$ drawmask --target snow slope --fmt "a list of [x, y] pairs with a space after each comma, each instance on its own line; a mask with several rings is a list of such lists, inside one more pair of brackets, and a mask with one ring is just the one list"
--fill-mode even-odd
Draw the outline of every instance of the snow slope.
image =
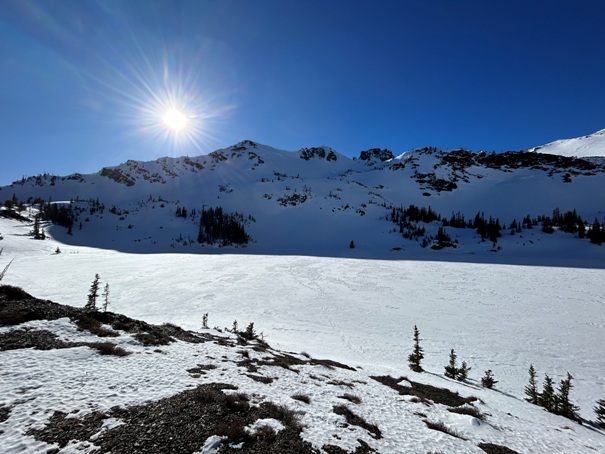
[[529, 151], [572, 157], [584, 158], [597, 157], [605, 157], [605, 129], [583, 137], [559, 140], [540, 146], [532, 148]]
[[[533, 363], [541, 379], [546, 372], [558, 383], [569, 370], [575, 378], [571, 399], [580, 406], [582, 418], [593, 420], [592, 406], [605, 395], [603, 371], [605, 352], [605, 270], [593, 269], [416, 261], [394, 261], [264, 255], [134, 254], [62, 244], [54, 240], [36, 241], [24, 233], [32, 226], [0, 218], [2, 264], [14, 260], [2, 283], [21, 286], [36, 296], [82, 307], [95, 272], [111, 285], [111, 310], [153, 323], [171, 322], [193, 330], [200, 330], [202, 313], [209, 313], [210, 326], [229, 327], [236, 318], [242, 327], [252, 320], [273, 347], [333, 359], [357, 368], [359, 373], [323, 370], [327, 380], [362, 381], [353, 388], [315, 384], [316, 368], [297, 373], [274, 370], [265, 372], [279, 378], [267, 386], [234, 373], [228, 364], [201, 380], [230, 380], [246, 392], [289, 405], [301, 412], [305, 438], [318, 447], [328, 442], [352, 451], [360, 438], [381, 452], [479, 452], [479, 441], [505, 445], [521, 453], [582, 453], [605, 452], [605, 437], [601, 431], [583, 427], [523, 402], [528, 366]], [[188, 345], [179, 343], [166, 348], [167, 355], [153, 356], [155, 374], [149, 374], [148, 350], [123, 337], [124, 347], [136, 355], [109, 360], [107, 368], [98, 366], [96, 354], [84, 348], [46, 354], [24, 350], [2, 353], [1, 395], [4, 405], [22, 399], [21, 388], [32, 398], [4, 423], [0, 441], [6, 452], [45, 452], [46, 446], [34, 445], [32, 440], [22, 436], [24, 424], [42, 424], [53, 410], [89, 412], [119, 403], [132, 404], [165, 396], [200, 382], [183, 372], [200, 361]], [[448, 413], [443, 406], [426, 406], [400, 399], [393, 391], [367, 378], [371, 375], [408, 376], [413, 379], [481, 398], [480, 409], [489, 414], [486, 425], [467, 416]], [[353, 409], [380, 427], [385, 436], [379, 440], [359, 430], [342, 430], [342, 419], [331, 412], [332, 406], [343, 401], [336, 396], [347, 392], [360, 395], [363, 403]], [[467, 385], [449, 381], [441, 376], [451, 348], [473, 368]], [[413, 374], [404, 360], [411, 351], [413, 325], [420, 329], [428, 374]], [[427, 429], [415, 412], [454, 428], [468, 438], [467, 442]], [[498, 391], [482, 390], [477, 382], [487, 368], [495, 373]], [[287, 397], [297, 392], [309, 393], [313, 404], [310, 408]], [[52, 325], [66, 336], [82, 336], [62, 320]], [[195, 354], [214, 356], [235, 354], [215, 351], [197, 350]]]

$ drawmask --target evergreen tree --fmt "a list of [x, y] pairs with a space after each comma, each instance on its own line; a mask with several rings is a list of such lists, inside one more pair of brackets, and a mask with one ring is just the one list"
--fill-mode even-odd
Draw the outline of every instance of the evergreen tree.
[[596, 218], [594, 222], [592, 225], [591, 229], [586, 233], [586, 237], [591, 240], [592, 243], [598, 244], [602, 244], [603, 240], [603, 229], [601, 225], [597, 219]]
[[601, 400], [597, 400], [596, 404], [597, 404], [594, 408], [594, 410], [597, 416], [597, 422], [601, 427], [605, 428], [605, 399], [599, 399]]
[[449, 378], [456, 379], [458, 373], [458, 369], [456, 365], [457, 356], [454, 349], [451, 349], [448, 366], [445, 366], [445, 370], [444, 375]]
[[239, 333], [244, 339], [248, 340], [252, 340], [257, 338], [257, 334], [255, 330], [254, 329], [254, 323], [250, 322], [245, 331]]
[[109, 304], [109, 285], [110, 284], [106, 283], [102, 294], [103, 304], [103, 312], [107, 312], [107, 308]]
[[536, 372], [533, 366], [534, 365], [530, 365], [529, 372], [529, 385], [525, 387], [525, 393], [528, 397], [525, 400], [533, 404], [538, 405], [539, 401], [539, 395], [537, 387], [536, 376]]
[[42, 229], [40, 224], [41, 220], [41, 215], [37, 214], [34, 219], [34, 224], [32, 233], [35, 240], [44, 240], [45, 238], [45, 234], [43, 229]]
[[420, 342], [419, 333], [416, 324], [414, 327], [414, 346], [413, 353], [408, 356], [408, 364], [410, 369], [415, 372], [423, 372], [423, 368], [421, 366], [421, 362], [424, 357], [423, 350], [419, 343]]
[[538, 399], [538, 404], [550, 412], [554, 412], [556, 405], [556, 399], [554, 387], [552, 378], [545, 374], [545, 378], [543, 384], [543, 391], [539, 394]]
[[90, 289], [87, 303], [84, 308], [87, 311], [96, 311], [97, 309], [96, 304], [96, 300], [98, 296], [99, 284], [100, 279], [99, 274], [95, 274], [95, 278], [92, 283]]
[[569, 396], [571, 388], [573, 387], [572, 383], [573, 377], [568, 371], [566, 378], [561, 381], [558, 388], [558, 392], [555, 398], [555, 406], [554, 413], [579, 422], [579, 416], [578, 414], [579, 408], [571, 402]]
[[492, 370], [486, 370], [484, 375], [481, 379], [481, 382], [482, 386], [489, 389], [493, 389], [495, 385], [498, 381], [494, 379]]
[[208, 329], [208, 313], [204, 313], [202, 319], [202, 329]]
[[463, 361], [461, 367], [457, 369], [456, 379], [459, 381], [463, 381], [467, 379], [468, 377], [468, 373], [472, 368], [468, 367], [466, 361]]

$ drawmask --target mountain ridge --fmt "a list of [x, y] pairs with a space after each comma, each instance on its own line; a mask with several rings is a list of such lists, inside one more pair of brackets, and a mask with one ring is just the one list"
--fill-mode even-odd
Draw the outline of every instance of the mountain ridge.
[[[392, 258], [392, 251], [404, 251], [407, 258], [424, 254], [419, 247], [423, 240], [406, 238], [403, 226], [393, 224], [392, 210], [412, 206], [431, 208], [441, 219], [430, 219], [428, 226], [416, 225], [415, 230], [426, 229], [430, 244], [437, 234], [437, 222], [454, 215], [469, 220], [480, 216], [499, 220], [502, 229], [530, 215], [535, 225], [555, 210], [562, 213], [573, 212], [581, 217], [586, 229], [593, 220], [603, 221], [604, 196], [600, 190], [605, 184], [605, 161], [526, 151], [498, 153], [469, 151], [464, 149], [442, 150], [431, 146], [396, 155], [386, 148], [361, 151], [359, 158], [349, 158], [326, 146], [287, 151], [246, 140], [198, 157], [165, 157], [150, 161], [129, 160], [116, 166], [105, 167], [95, 174], [76, 174], [60, 177], [45, 174], [22, 179], [0, 189], [0, 199], [29, 204], [55, 202], [69, 203], [74, 227], [67, 236], [55, 226], [49, 230], [68, 243], [123, 248], [132, 252], [169, 252], [186, 244], [191, 247], [198, 238], [200, 212], [218, 206], [226, 213], [240, 213], [252, 240], [246, 249], [247, 253], [332, 255], [365, 258]], [[516, 239], [492, 237], [488, 243], [484, 237], [448, 228], [448, 233], [454, 237], [449, 244], [456, 255], [518, 250], [517, 245], [529, 246], [519, 231]], [[103, 205], [114, 217], [93, 209], [93, 204]], [[117, 230], [124, 239], [119, 241], [108, 232]], [[208, 252], [207, 248], [189, 248], [189, 252]], [[555, 254], [557, 246], [551, 245], [548, 254]], [[352, 240], [358, 248], [346, 248]], [[176, 215], [184, 209], [189, 216]]]

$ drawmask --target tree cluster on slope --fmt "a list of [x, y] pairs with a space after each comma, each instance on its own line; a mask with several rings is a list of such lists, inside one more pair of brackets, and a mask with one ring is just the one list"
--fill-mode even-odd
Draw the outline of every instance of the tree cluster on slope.
[[[467, 220], [461, 212], [452, 213], [451, 217], [447, 218], [434, 211], [430, 206], [428, 208], [411, 205], [406, 208], [401, 207], [392, 207], [387, 219], [399, 226], [399, 232], [404, 238], [418, 241], [422, 238], [422, 246], [426, 247], [435, 239], [434, 249], [440, 249], [444, 247], [455, 247], [455, 241], [453, 243], [442, 227], [465, 228], [475, 229], [483, 241], [487, 239], [495, 244], [502, 235], [502, 231], [508, 227], [492, 216], [486, 217], [483, 212], [478, 212], [474, 218]], [[543, 233], [554, 233], [556, 227], [563, 232], [576, 234], [578, 238], [588, 238], [592, 243], [601, 244], [605, 241], [605, 222], [601, 223], [596, 219], [590, 226], [574, 210], [563, 212], [555, 207], [552, 216], [540, 215], [533, 217], [528, 214], [520, 222], [513, 218], [509, 226], [511, 235], [521, 232], [525, 229], [531, 229], [541, 225]], [[436, 238], [427, 236], [425, 228], [417, 224], [421, 222], [427, 224], [435, 221], [440, 222], [441, 226]]]
[[198, 242], [205, 244], [214, 244], [218, 243], [222, 245], [239, 244], [247, 244], [251, 238], [245, 231], [244, 225], [245, 221], [243, 214], [237, 213], [224, 213], [222, 207], [214, 207], [216, 208], [203, 209], [201, 213], [198, 237]]
[[[97, 302], [98, 294], [100, 287], [100, 277], [98, 273], [97, 273], [90, 287], [86, 305], [84, 307], [85, 310], [89, 312], [94, 312], [98, 311]], [[109, 304], [109, 285], [110, 284], [106, 283], [101, 296], [102, 300], [101, 307], [105, 313]]]
[[542, 392], [538, 391], [536, 378], [537, 374], [532, 364], [529, 369], [529, 384], [525, 387], [526, 401], [542, 407], [547, 411], [577, 421], [581, 420], [578, 414], [579, 408], [570, 401], [570, 391], [573, 386], [572, 384], [573, 376], [568, 372], [565, 379], [561, 379], [558, 389], [555, 391], [553, 379], [546, 373], [542, 388]]
[[[529, 369], [529, 384], [524, 388], [525, 400], [529, 403], [543, 407], [547, 411], [581, 423], [579, 408], [570, 399], [570, 392], [573, 387], [572, 383], [573, 377], [568, 371], [565, 378], [561, 380], [556, 390], [553, 379], [546, 373], [541, 393], [538, 389], [536, 369], [531, 365]], [[444, 376], [460, 381], [465, 381], [471, 369], [464, 360], [459, 368], [457, 362], [457, 356], [455, 350], [451, 348], [448, 365], [444, 367]], [[412, 353], [408, 357], [408, 367], [415, 372], [424, 372], [421, 362], [424, 357], [424, 351], [420, 345], [420, 336], [418, 328], [414, 325], [414, 345]], [[597, 416], [597, 423], [605, 428], [605, 398], [597, 401], [593, 410]], [[492, 370], [488, 368], [481, 379], [481, 385], [488, 389], [493, 389], [496, 383]]]

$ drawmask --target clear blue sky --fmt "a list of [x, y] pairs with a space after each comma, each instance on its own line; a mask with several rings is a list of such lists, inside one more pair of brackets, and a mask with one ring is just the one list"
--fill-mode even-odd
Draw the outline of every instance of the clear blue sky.
[[[601, 0], [425, 0], [225, 0], [161, 1], [1, 0], [0, 9], [0, 184], [42, 172], [64, 175], [77, 171], [88, 173], [131, 159], [148, 160], [163, 156], [204, 154], [247, 138], [289, 151], [308, 146], [327, 145], [351, 157], [370, 147], [387, 147], [397, 154], [418, 146], [459, 147], [500, 151], [524, 149], [558, 139], [585, 135], [605, 127], [605, 3]], [[189, 127], [176, 135], [163, 126], [162, 115], [173, 105], [190, 117]]]

